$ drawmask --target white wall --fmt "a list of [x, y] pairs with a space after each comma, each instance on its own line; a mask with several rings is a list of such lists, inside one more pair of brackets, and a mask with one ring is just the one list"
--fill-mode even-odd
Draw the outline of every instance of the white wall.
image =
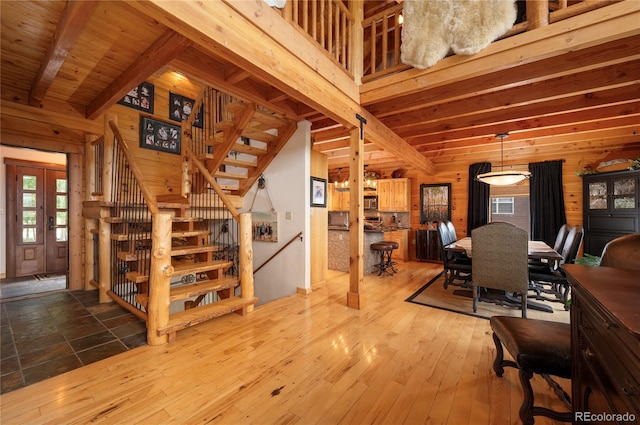
[[[309, 215], [311, 213], [310, 202], [310, 122], [304, 121], [298, 124], [298, 129], [264, 172], [268, 197], [265, 190], [259, 190], [256, 195], [257, 183], [248, 191], [244, 198], [242, 211], [249, 211], [253, 201], [253, 211], [269, 211], [271, 207], [269, 197], [278, 215], [278, 243], [253, 241], [254, 259], [254, 270], [260, 266], [270, 257], [302, 230], [303, 234], [302, 243], [299, 237], [255, 274], [255, 294], [259, 299], [261, 304], [296, 293], [299, 287], [306, 291], [310, 286], [310, 246], [308, 238], [310, 232]], [[286, 219], [289, 213], [291, 219]]]
[[10, 147], [5, 145], [0, 145], [0, 253], [0, 276], [4, 277], [6, 273], [6, 212], [7, 208], [6, 201], [6, 175], [5, 158], [19, 159], [29, 161], [66, 165], [66, 155], [39, 151], [36, 150]]

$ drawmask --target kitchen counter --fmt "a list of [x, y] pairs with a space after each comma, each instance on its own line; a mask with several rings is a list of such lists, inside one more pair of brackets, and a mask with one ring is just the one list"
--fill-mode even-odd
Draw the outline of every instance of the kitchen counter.
[[[349, 229], [343, 227], [329, 226], [328, 239], [328, 269], [346, 272], [350, 272]], [[364, 272], [366, 274], [374, 272], [374, 265], [379, 262], [379, 257], [377, 252], [370, 249], [370, 244], [384, 240], [384, 231], [380, 229], [375, 230], [364, 230], [364, 245], [363, 250]]]

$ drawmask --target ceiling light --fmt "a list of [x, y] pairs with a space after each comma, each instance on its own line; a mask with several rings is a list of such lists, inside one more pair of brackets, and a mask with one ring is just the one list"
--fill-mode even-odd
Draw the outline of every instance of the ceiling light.
[[491, 185], [510, 185], [515, 184], [531, 177], [531, 173], [527, 171], [522, 171], [510, 170], [506, 171], [504, 170], [503, 147], [504, 138], [508, 137], [509, 133], [500, 133], [495, 136], [501, 140], [501, 171], [494, 171], [480, 174], [475, 178], [479, 181]]

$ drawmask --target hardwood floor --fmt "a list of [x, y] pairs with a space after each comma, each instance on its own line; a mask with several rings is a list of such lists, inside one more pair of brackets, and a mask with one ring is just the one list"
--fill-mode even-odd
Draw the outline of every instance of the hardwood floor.
[[[0, 396], [0, 419], [2, 424], [87, 423], [136, 424], [172, 423], [265, 424], [517, 424], [522, 395], [516, 371], [507, 367], [504, 379], [496, 377], [491, 367], [495, 352], [489, 321], [403, 302], [442, 268], [438, 265], [426, 263], [400, 263], [398, 274], [392, 277], [365, 276], [366, 306], [362, 311], [346, 308], [348, 275], [332, 273], [328, 283], [307, 295], [296, 294], [258, 307], [246, 317], [231, 315], [179, 332], [176, 343], [156, 347], [144, 346], [10, 393]], [[533, 381], [536, 403], [561, 410], [561, 405], [543, 380], [537, 377]], [[553, 424], [545, 418], [536, 418], [536, 424]], [[566, 390], [570, 391], [569, 381], [561, 381]]]

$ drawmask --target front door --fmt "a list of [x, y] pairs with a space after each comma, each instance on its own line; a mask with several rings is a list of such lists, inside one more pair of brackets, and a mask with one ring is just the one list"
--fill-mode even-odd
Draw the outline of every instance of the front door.
[[17, 277], [38, 274], [67, 272], [68, 267], [68, 201], [66, 170], [61, 166], [50, 164], [29, 163], [24, 161], [7, 160], [6, 168], [7, 184], [7, 277]]

